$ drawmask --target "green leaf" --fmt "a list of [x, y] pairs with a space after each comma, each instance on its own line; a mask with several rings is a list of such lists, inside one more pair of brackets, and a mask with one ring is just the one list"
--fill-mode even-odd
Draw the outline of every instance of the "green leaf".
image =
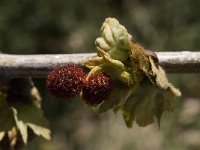
[[27, 130], [27, 126], [23, 121], [19, 120], [18, 119], [17, 114], [17, 110], [13, 108], [13, 112], [16, 123], [16, 125], [19, 130], [22, 137], [23, 142], [26, 144], [27, 143], [28, 135]]
[[139, 101], [135, 95], [131, 95], [126, 101], [125, 103], [121, 108], [121, 109], [123, 113], [123, 117], [125, 122], [127, 126], [128, 127], [132, 127], [132, 123], [135, 119], [135, 109], [137, 106], [137, 104]]
[[160, 126], [160, 119], [164, 111], [172, 111], [175, 100], [174, 102], [174, 97], [170, 90], [162, 90], [153, 86], [150, 82], [146, 80], [142, 82], [141, 88], [137, 93], [132, 95], [128, 98], [126, 102], [121, 108], [123, 112], [123, 116], [127, 127], [131, 127], [132, 126], [132, 122], [135, 120], [138, 125], [143, 127], [148, 125], [154, 122], [155, 121], [154, 117], [156, 117], [158, 121], [158, 125]]
[[36, 135], [41, 136], [46, 139], [49, 140], [51, 139], [51, 132], [48, 128], [44, 128], [44, 127], [29, 123], [28, 124], [28, 125], [33, 131]]
[[48, 129], [48, 125], [47, 121], [43, 116], [41, 108], [40, 110], [41, 99], [39, 93], [37, 89], [34, 85], [30, 78], [19, 78], [15, 79], [12, 79], [10, 82], [8, 93], [6, 93], [0, 89], [0, 146], [1, 148], [5, 146], [6, 146], [6, 149], [15, 149], [15, 146], [19, 147], [23, 146], [29, 141], [33, 139], [37, 134], [37, 136], [41, 136], [46, 139], [50, 139], [50, 130]]
[[[136, 121], [139, 126], [145, 126], [154, 122], [154, 114], [155, 108], [154, 93], [149, 94], [151, 95], [147, 94], [149, 95], [147, 96], [142, 97], [141, 95], [140, 104], [139, 102], [135, 110]], [[145, 94], [146, 92], [148, 90], [145, 90]]]
[[34, 105], [32, 104], [19, 104], [21, 105], [16, 105], [12, 108], [16, 123], [17, 127], [18, 128], [20, 132], [24, 143], [27, 143], [28, 137], [28, 131], [27, 133], [28, 127], [36, 134], [36, 135], [41, 136], [44, 138], [49, 140], [50, 138], [50, 130], [48, 129], [48, 125], [47, 121], [44, 117], [43, 118], [42, 111]]
[[0, 111], [0, 132], [5, 131], [5, 132], [11, 129], [15, 124], [15, 123], [11, 109], [7, 108], [9, 107], [3, 107], [5, 108], [1, 108]]
[[0, 93], [0, 132], [3, 132], [1, 131], [5, 132], [11, 129], [15, 124], [15, 123], [12, 113], [11, 109], [9, 108], [6, 102], [6, 96]]
[[0, 132], [0, 141], [4, 138], [5, 132]]
[[101, 64], [103, 62], [103, 58], [101, 57], [93, 57], [86, 60], [87, 61], [82, 62], [87, 68], [92, 69], [97, 66]]
[[125, 87], [122, 87], [116, 86], [112, 91], [110, 96], [109, 96], [108, 100], [107, 100], [103, 103], [100, 105], [98, 112], [100, 113], [104, 113], [109, 110], [112, 109], [113, 109], [123, 104], [126, 100], [131, 94], [132, 93], [132, 89], [124, 86]]

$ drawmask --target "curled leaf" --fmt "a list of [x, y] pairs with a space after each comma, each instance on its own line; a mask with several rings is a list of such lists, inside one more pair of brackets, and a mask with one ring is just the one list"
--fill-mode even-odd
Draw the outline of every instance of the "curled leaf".
[[122, 61], [126, 60], [128, 56], [128, 52], [130, 48], [130, 44], [129, 41], [130, 41], [132, 37], [128, 33], [125, 27], [120, 24], [119, 24], [118, 20], [117, 20], [113, 18], [107, 18], [103, 24], [101, 28], [101, 36], [96, 39], [96, 46], [105, 51], [106, 52], [108, 52], [111, 57], [118, 60]]
[[149, 57], [149, 62], [150, 60], [151, 67], [153, 74], [155, 77], [155, 82], [158, 87], [162, 89], [167, 90], [169, 89], [174, 95], [175, 96], [181, 96], [181, 92], [177, 89], [170, 83], [169, 82], [164, 71], [161, 67], [162, 66], [156, 66], [154, 61], [153, 61], [152, 57]]

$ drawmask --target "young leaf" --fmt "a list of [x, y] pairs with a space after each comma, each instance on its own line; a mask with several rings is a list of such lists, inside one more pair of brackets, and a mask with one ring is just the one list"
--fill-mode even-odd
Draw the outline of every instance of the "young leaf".
[[130, 127], [132, 126], [132, 122], [135, 120], [138, 125], [141, 126], [146, 126], [154, 122], [155, 121], [154, 117], [156, 117], [158, 121], [158, 125], [160, 126], [160, 119], [163, 113], [167, 111], [169, 111], [168, 112], [173, 110], [174, 100], [173, 96], [170, 91], [165, 91], [158, 88], [152, 86], [151, 82], [147, 80], [144, 80], [141, 84], [141, 86], [137, 93], [130, 96], [122, 107], [121, 109], [123, 113], [124, 119], [126, 123], [127, 126]]
[[131, 94], [132, 93], [132, 89], [131, 89], [127, 87], [120, 88], [118, 85], [118, 87], [116, 86], [113, 90], [111, 94], [108, 99], [108, 100], [105, 101], [105, 102], [101, 104], [98, 110], [99, 113], [104, 113], [111, 109], [115, 109], [117, 107], [121, 106]]
[[159, 66], [156, 66], [156, 65], [153, 59], [151, 58], [153, 57], [149, 57], [149, 62], [150, 60], [151, 67], [153, 74], [154, 77], [155, 75], [155, 84], [160, 88], [164, 90], [168, 90], [169, 89], [174, 96], [181, 96], [181, 92], [177, 89], [170, 83], [169, 83], [165, 73], [163, 69]]
[[[89, 76], [99, 71], [103, 71], [110, 75], [114, 82], [113, 91], [109, 97], [109, 99], [101, 104], [98, 110], [99, 113], [103, 113], [111, 109], [115, 111], [121, 109], [123, 113], [124, 119], [128, 127], [131, 127], [133, 120], [140, 126], [145, 126], [154, 122], [156, 117], [160, 125], [160, 119], [163, 113], [163, 112], [172, 110], [174, 102], [174, 97], [181, 95], [181, 92], [172, 85], [168, 80], [163, 69], [159, 66], [158, 59], [155, 53], [146, 50], [141, 46], [132, 40], [132, 36], [128, 33], [125, 27], [120, 24], [115, 18], [107, 18], [103, 24], [101, 28], [101, 32], [100, 36], [96, 40], [96, 44], [97, 52], [99, 57], [92, 58], [84, 62], [85, 66], [91, 69], [88, 75]], [[126, 85], [116, 84], [119, 81]]]

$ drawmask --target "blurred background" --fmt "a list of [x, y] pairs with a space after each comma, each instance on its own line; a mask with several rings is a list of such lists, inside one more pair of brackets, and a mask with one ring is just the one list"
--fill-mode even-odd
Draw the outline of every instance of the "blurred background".
[[[156, 51], [186, 51], [184, 50], [196, 51], [200, 50], [200, 0], [104, 0], [41, 0], [20, 0], [16, 1], [10, 0], [0, 0], [0, 50], [5, 53], [14, 54], [46, 54], [79, 53], [95, 52], [95, 47], [94, 42], [99, 33], [101, 25], [106, 17], [116, 17], [128, 30], [133, 36], [135, 40], [146, 48]], [[164, 115], [159, 129], [156, 124], [140, 129], [135, 123], [131, 129], [126, 128], [121, 113], [113, 114], [113, 112], [109, 112], [104, 115], [100, 116], [90, 110], [81, 102], [79, 97], [66, 101], [60, 100], [53, 97], [49, 94], [45, 86], [45, 79], [34, 79], [36, 85], [39, 89], [43, 98], [42, 105], [45, 117], [49, 120], [52, 133], [52, 141], [48, 141], [38, 138], [29, 144], [24, 150], [95, 150], [168, 150], [200, 150], [200, 74], [169, 74], [169, 78], [183, 93], [182, 97], [178, 99], [173, 113]]]

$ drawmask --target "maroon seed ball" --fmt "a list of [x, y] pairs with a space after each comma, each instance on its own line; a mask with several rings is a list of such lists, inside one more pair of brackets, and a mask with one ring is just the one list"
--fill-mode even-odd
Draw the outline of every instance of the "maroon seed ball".
[[109, 96], [112, 90], [112, 81], [109, 75], [108, 75], [104, 73], [98, 73], [93, 75], [92, 76], [88, 78], [90, 79], [85, 80], [82, 90], [82, 98], [85, 103], [89, 105], [94, 106], [99, 104], [106, 100]]
[[83, 69], [76, 65], [72, 64], [68, 65], [59, 67], [50, 72], [47, 77], [46, 84], [47, 87], [51, 94], [59, 98], [65, 99], [73, 97], [78, 94], [81, 90], [85, 76], [85, 74], [83, 71]]

